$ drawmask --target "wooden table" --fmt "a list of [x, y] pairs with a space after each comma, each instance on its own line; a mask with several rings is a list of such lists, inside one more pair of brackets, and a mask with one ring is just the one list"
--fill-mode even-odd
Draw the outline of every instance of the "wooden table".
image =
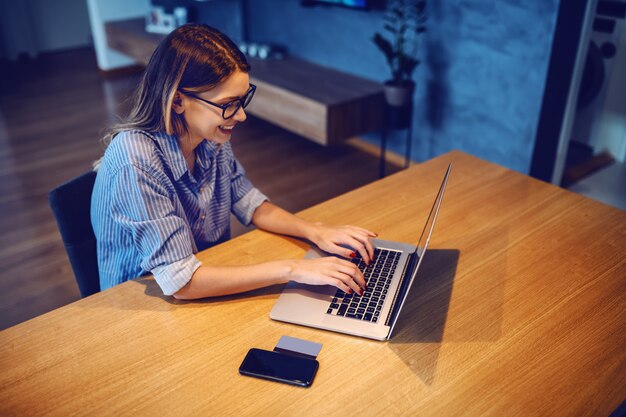
[[[384, 343], [271, 321], [268, 315], [281, 288], [274, 287], [248, 294], [194, 302], [180, 302], [162, 295], [151, 277], [131, 281], [0, 332], [0, 415], [285, 415], [448, 415], [541, 416], [609, 415], [626, 397], [626, 213], [458, 152], [452, 152], [302, 212], [303, 217], [336, 224], [355, 223], [376, 231], [384, 238], [415, 243], [449, 160], [455, 162], [432, 243], [392, 341]], [[309, 390], [238, 375], [239, 364], [250, 347], [272, 349], [282, 334], [323, 343], [318, 376]], [[307, 245], [300, 241], [255, 231], [199, 254], [202, 262], [220, 264], [249, 263], [303, 256]]]

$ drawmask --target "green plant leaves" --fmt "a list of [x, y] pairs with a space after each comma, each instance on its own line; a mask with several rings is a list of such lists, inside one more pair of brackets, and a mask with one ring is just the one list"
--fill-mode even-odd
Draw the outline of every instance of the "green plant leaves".
[[398, 85], [411, 79], [413, 73], [421, 61], [417, 60], [418, 40], [419, 36], [426, 31], [425, 24], [427, 17], [426, 1], [410, 0], [389, 0], [387, 10], [383, 17], [384, 22], [383, 29], [391, 35], [391, 40], [385, 38], [379, 33], [375, 33], [372, 40], [381, 51], [385, 57], [392, 73], [392, 81]]

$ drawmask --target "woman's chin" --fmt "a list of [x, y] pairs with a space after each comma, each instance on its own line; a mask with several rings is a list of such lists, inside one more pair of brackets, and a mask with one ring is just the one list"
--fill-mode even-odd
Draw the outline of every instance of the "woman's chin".
[[212, 141], [218, 143], [224, 143], [229, 142], [232, 136], [232, 133], [228, 132], [228, 134], [220, 129], [218, 131], [213, 137]]

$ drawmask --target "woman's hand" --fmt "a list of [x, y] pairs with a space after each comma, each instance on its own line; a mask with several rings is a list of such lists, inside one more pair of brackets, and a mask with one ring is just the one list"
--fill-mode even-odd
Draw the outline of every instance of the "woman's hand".
[[[365, 229], [352, 226], [329, 227], [319, 223], [313, 223], [304, 220], [266, 201], [254, 211], [253, 223], [261, 229], [276, 233], [305, 238], [313, 242], [321, 249], [329, 253], [335, 254], [348, 258], [356, 256], [353, 252], [358, 252], [366, 263], [370, 263], [374, 255], [374, 251], [371, 240], [376, 234]], [[351, 249], [340, 246], [347, 246]]]
[[[366, 264], [368, 264], [373, 260], [374, 254], [374, 249], [371, 240], [376, 234], [365, 229], [353, 226], [346, 226], [330, 227], [319, 224], [315, 224], [315, 231], [310, 239], [322, 250], [348, 258], [355, 257], [357, 252], [359, 253]], [[348, 249], [340, 245], [348, 246], [353, 249]]]
[[347, 293], [355, 292], [361, 296], [366, 286], [366, 282], [361, 272], [356, 265], [349, 261], [332, 256], [320, 258], [290, 261], [290, 269], [289, 278], [294, 281], [301, 283], [315, 285], [331, 285], [336, 287]]

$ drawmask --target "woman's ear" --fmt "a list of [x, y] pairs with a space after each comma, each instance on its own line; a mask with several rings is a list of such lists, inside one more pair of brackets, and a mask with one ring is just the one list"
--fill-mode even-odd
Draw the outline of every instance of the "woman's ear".
[[176, 92], [172, 102], [172, 108], [174, 112], [178, 114], [182, 114], [184, 111], [183, 100], [182, 96], [180, 92]]

